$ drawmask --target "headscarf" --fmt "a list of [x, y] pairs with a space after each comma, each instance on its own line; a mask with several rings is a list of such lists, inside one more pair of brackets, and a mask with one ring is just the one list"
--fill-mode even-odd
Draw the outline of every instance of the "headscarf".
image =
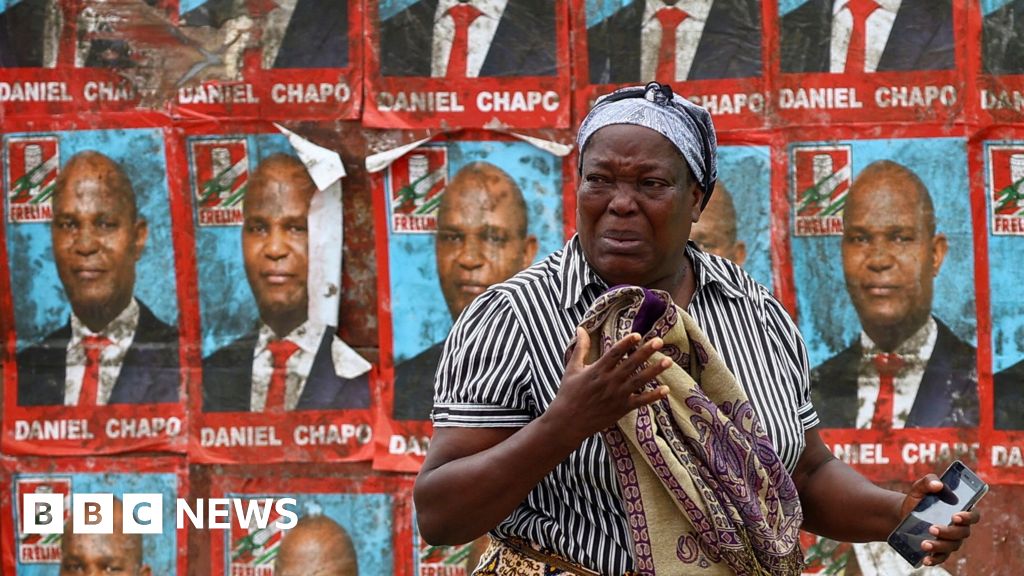
[[671, 86], [651, 82], [646, 87], [636, 86], [623, 88], [599, 98], [580, 126], [577, 138], [577, 145], [580, 152], [580, 169], [582, 169], [582, 157], [588, 140], [598, 129], [615, 124], [629, 124], [641, 126], [654, 130], [667, 138], [681, 154], [704, 192], [702, 207], [706, 206], [712, 194], [717, 177], [717, 140], [711, 117], [707, 110], [672, 92]]

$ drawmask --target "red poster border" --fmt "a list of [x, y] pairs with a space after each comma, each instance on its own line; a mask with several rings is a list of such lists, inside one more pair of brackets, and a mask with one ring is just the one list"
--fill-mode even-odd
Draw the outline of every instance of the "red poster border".
[[[15, 574], [17, 566], [15, 536], [13, 491], [8, 489], [15, 474], [89, 474], [106, 473], [131, 474], [172, 473], [178, 477], [178, 489], [175, 498], [190, 498], [190, 492], [188, 470], [183, 458], [169, 457], [105, 458], [82, 458], [66, 459], [20, 458], [16, 459], [4, 457], [0, 461], [0, 477], [4, 489], [0, 490], [0, 535], [0, 553], [2, 557], [0, 568], [6, 574]], [[189, 556], [187, 542], [188, 529], [176, 529], [177, 552], [176, 574], [187, 574]], [[164, 510], [164, 514], [173, 514], [173, 511]]]
[[[5, 273], [1, 284], [5, 289], [0, 304], [7, 338], [3, 377], [3, 404], [4, 408], [0, 446], [5, 454], [18, 455], [86, 456], [141, 451], [184, 452], [188, 443], [185, 437], [189, 425], [184, 392], [189, 389], [192, 335], [186, 330], [191, 302], [186, 295], [188, 262], [192, 251], [178, 234], [172, 234], [172, 245], [175, 258], [176, 295], [179, 312], [179, 364], [181, 375], [179, 402], [135, 405], [120, 405], [97, 407], [87, 412], [63, 406], [21, 407], [17, 405], [17, 370], [12, 368], [15, 364], [16, 337], [14, 329], [14, 315], [10, 281], [10, 271], [5, 244], [0, 250], [5, 257], [0, 271]], [[80, 130], [113, 130], [154, 129], [161, 130], [165, 152], [165, 168], [171, 166], [172, 157], [167, 136], [170, 129], [170, 122], [167, 118], [144, 116], [117, 122], [96, 122], [86, 119], [67, 117], [46, 120], [34, 119], [7, 119], [4, 124], [5, 132], [66, 132]], [[113, 418], [155, 418], [179, 418], [182, 432], [177, 437], [123, 442], [104, 438], [98, 431], [103, 430], [101, 423]], [[69, 416], [82, 416], [73, 420], [87, 423], [93, 438], [84, 441], [73, 439], [37, 441], [20, 441], [15, 438], [12, 421], [67, 420]], [[176, 201], [175, 178], [168, 169], [167, 180], [172, 232], [180, 225], [182, 207]], [[0, 228], [4, 230], [2, 238], [6, 243], [6, 221]]]

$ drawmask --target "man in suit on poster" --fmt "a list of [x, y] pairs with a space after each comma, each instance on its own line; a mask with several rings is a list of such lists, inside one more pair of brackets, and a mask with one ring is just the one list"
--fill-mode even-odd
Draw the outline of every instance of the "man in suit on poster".
[[954, 68], [953, 8], [951, 0], [810, 0], [782, 16], [780, 24], [781, 71], [785, 73], [810, 73], [814, 72], [851, 73], [898, 71], [950, 70]]
[[50, 68], [55, 67], [62, 19], [57, 0], [22, 0], [14, 3], [8, 2], [0, 8], [0, 68]]
[[419, 0], [400, 12], [379, 21], [380, 38], [379, 53], [382, 76], [412, 77], [461, 78], [522, 76], [553, 76], [557, 73], [556, 50], [556, 3], [550, 0]]
[[247, 277], [259, 311], [260, 321], [256, 329], [203, 359], [203, 405], [206, 412], [244, 411], [263, 412], [321, 409], [364, 409], [369, 407], [368, 363], [336, 336], [335, 329], [308, 317], [308, 216], [311, 201], [317, 190], [304, 165], [294, 156], [275, 154], [263, 160], [250, 177], [243, 204], [242, 253]]
[[690, 237], [703, 251], [728, 259], [741, 266], [746, 262], [746, 247], [744, 242], [737, 237], [737, 230], [736, 213], [733, 199], [723, 181], [719, 180], [715, 187], [715, 193], [701, 213], [699, 221], [692, 225]]
[[97, 151], [83, 151], [72, 157], [59, 173], [52, 198], [51, 234], [54, 262], [72, 311], [68, 322], [38, 343], [17, 354], [19, 406], [65, 405], [94, 407], [98, 405], [173, 402], [178, 400], [179, 378], [178, 330], [158, 319], [134, 294], [136, 267], [148, 237], [147, 221], [138, 214], [134, 188], [120, 165]]
[[1024, 74], [1024, 0], [1011, 0], [999, 8], [984, 16], [982, 27], [982, 66], [985, 73], [997, 75], [1014, 74]]
[[351, 537], [343, 527], [332, 519], [323, 515], [315, 514], [301, 517], [294, 527], [285, 532], [279, 548], [274, 566], [274, 576], [359, 576], [357, 553]]
[[[456, 173], [442, 195], [438, 209], [435, 247], [438, 277], [443, 296], [453, 320], [480, 294], [491, 285], [503, 282], [532, 263], [538, 248], [537, 238], [528, 233], [527, 207], [521, 189], [507, 173], [491, 163], [477, 162], [465, 166]], [[428, 420], [433, 405], [434, 377], [443, 347], [443, 340], [396, 366], [395, 375], [393, 416], [399, 420]]]
[[61, 540], [60, 576], [73, 576], [114, 573], [129, 576], [151, 576], [151, 567], [143, 562], [143, 534], [125, 534], [123, 527], [123, 502], [115, 496], [111, 512], [113, 520], [113, 533], [99, 534], [76, 533], [71, 530], [73, 520], [69, 517], [65, 525]]
[[974, 427], [978, 422], [976, 348], [958, 338], [945, 324], [931, 313], [934, 278], [939, 272], [948, 248], [946, 237], [937, 232], [934, 208], [928, 189], [915, 173], [894, 161], [881, 160], [866, 167], [854, 181], [848, 194], [843, 214], [842, 263], [847, 289], [864, 331], [852, 345], [811, 371], [812, 393], [823, 427], [836, 428]]
[[761, 42], [762, 38], [761, 3], [754, 0], [634, 0], [586, 30], [590, 84], [635, 83], [652, 81], [671, 82], [693, 80], [757, 77], [762, 74]]

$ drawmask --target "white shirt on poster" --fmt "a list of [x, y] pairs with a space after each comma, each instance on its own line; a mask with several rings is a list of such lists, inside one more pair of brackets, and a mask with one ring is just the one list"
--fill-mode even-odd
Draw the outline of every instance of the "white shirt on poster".
[[[675, 78], [668, 81], [686, 81], [693, 62], [713, 0], [680, 0], [673, 5], [689, 15], [680, 24], [676, 31], [676, 51]], [[662, 36], [662, 25], [656, 16], [658, 10], [670, 5], [662, 0], [646, 0], [641, 29], [641, 82], [653, 81], [656, 75]]]
[[500, 20], [506, 8], [508, 0], [473, 0], [469, 2], [460, 2], [456, 0], [439, 0], [435, 13], [432, 40], [431, 77], [445, 77], [450, 53], [454, 39], [455, 26], [453, 20], [447, 13], [450, 8], [458, 4], [470, 3], [483, 13], [469, 25], [467, 44], [468, 48], [466, 77], [478, 77], [495, 35]]
[[[874, 0], [880, 7], [869, 15], [866, 22], [865, 53], [865, 72], [875, 72], [883, 54], [902, 0]], [[853, 28], [853, 17], [847, 6], [849, 0], [835, 0], [833, 7], [830, 50], [830, 73], [843, 73]]]
[[104, 336], [110, 340], [112, 344], [105, 346], [100, 355], [99, 381], [97, 388], [97, 406], [107, 404], [120, 373], [123, 361], [133, 341], [138, 325], [140, 308], [136, 300], [132, 298], [128, 306], [117, 315], [108, 325], [98, 332], [92, 332], [72, 311], [71, 318], [71, 335], [66, 351], [64, 401], [64, 406], [77, 406], [80, 397], [85, 370], [86, 356], [83, 340], [86, 336]]
[[[933, 317], [929, 316], [928, 321], [909, 338], [899, 345], [894, 352], [902, 356], [903, 366], [893, 380], [894, 393], [893, 398], [893, 428], [900, 429], [904, 427], [917, 395], [928, 362], [934, 349], [937, 337], [937, 325]], [[858, 409], [856, 423], [856, 428], [870, 428], [879, 391], [879, 374], [872, 358], [881, 351], [868, 335], [861, 333], [862, 354], [858, 376]]]

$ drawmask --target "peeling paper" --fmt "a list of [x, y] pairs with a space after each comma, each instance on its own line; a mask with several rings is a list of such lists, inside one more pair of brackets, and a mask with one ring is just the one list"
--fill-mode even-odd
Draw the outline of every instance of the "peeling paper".
[[412, 150], [433, 139], [434, 135], [427, 137], [402, 146], [367, 156], [365, 163], [366, 168], [369, 173], [375, 173], [384, 170], [396, 160]]
[[574, 148], [574, 144], [566, 144], [513, 132], [506, 133], [532, 145], [541, 150], [561, 158], [569, 155]]
[[346, 174], [338, 152], [321, 147], [278, 125], [273, 125], [285, 135], [309, 173], [318, 189], [311, 202], [308, 218], [309, 258], [308, 282], [309, 300], [309, 318], [319, 321], [329, 326], [338, 326], [341, 292], [343, 232], [343, 217], [341, 180]]

